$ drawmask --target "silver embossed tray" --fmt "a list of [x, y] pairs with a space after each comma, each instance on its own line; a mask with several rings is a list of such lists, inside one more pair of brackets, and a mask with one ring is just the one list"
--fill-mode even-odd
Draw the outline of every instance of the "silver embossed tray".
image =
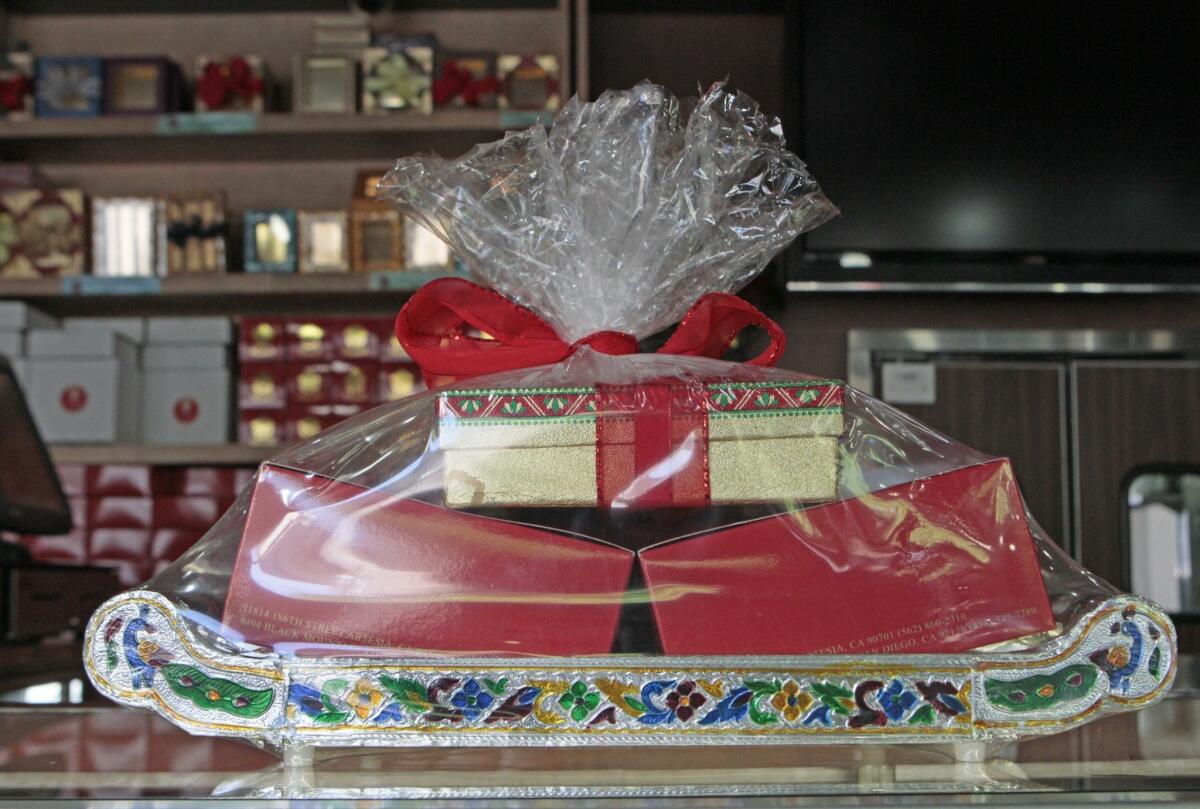
[[109, 600], [90, 620], [85, 641], [85, 668], [98, 690], [123, 705], [149, 708], [194, 734], [240, 737], [287, 753], [317, 746], [734, 744], [738, 743], [985, 742], [1057, 732], [1106, 714], [1137, 709], [1161, 699], [1174, 680], [1177, 656], [1174, 626], [1157, 606], [1133, 596], [1110, 598], [1053, 641], [1034, 652], [856, 657], [501, 659], [295, 658], [237, 649], [189, 619], [161, 594], [137, 589]]

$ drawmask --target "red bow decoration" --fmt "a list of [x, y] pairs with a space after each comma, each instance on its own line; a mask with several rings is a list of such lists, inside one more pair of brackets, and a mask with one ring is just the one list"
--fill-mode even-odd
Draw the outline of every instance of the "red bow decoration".
[[27, 96], [33, 93], [33, 82], [24, 75], [18, 74], [10, 78], [0, 79], [0, 110], [7, 112], [21, 111], [25, 108]]
[[[617, 355], [638, 353], [638, 341], [633, 335], [614, 331], [599, 331], [570, 344], [561, 340], [551, 327], [534, 312], [493, 291], [461, 278], [442, 278], [426, 284], [412, 296], [399, 312], [395, 325], [396, 338], [422, 370], [429, 387], [436, 387], [474, 376], [560, 362], [585, 345], [598, 352]], [[727, 293], [708, 293], [695, 302], [658, 353], [719, 358], [727, 351], [739, 332], [755, 325], [767, 331], [769, 345], [747, 364], [772, 367], [782, 354], [787, 340], [781, 327], [745, 300]]]

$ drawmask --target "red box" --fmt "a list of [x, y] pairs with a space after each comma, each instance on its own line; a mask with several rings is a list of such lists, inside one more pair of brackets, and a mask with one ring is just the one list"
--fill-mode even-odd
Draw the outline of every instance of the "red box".
[[87, 500], [87, 516], [86, 525], [93, 529], [150, 529], [154, 523], [154, 497], [100, 497]]
[[86, 478], [87, 496], [92, 498], [115, 496], [119, 497], [138, 496], [149, 496], [155, 493], [155, 475], [154, 468], [146, 465], [94, 465], [87, 467]]
[[339, 360], [325, 363], [293, 364], [288, 387], [288, 401], [290, 405], [305, 404], [347, 404], [368, 405], [373, 403], [377, 376], [377, 365], [373, 362], [347, 362]]
[[174, 467], [169, 470], [171, 481], [170, 494], [183, 495], [205, 495], [229, 499], [235, 497], [239, 490], [239, 467]]
[[150, 544], [152, 533], [149, 529], [111, 528], [88, 529], [88, 558], [90, 562], [98, 564], [111, 561], [129, 561], [146, 562], [150, 561]]
[[364, 409], [361, 405], [311, 405], [294, 407], [290, 410], [286, 435], [288, 441], [306, 440], [352, 416], [362, 413]]
[[239, 320], [239, 345], [238, 349], [239, 359], [244, 362], [253, 361], [280, 361], [286, 358], [286, 332], [284, 320], [277, 318], [253, 318], [249, 317]]
[[997, 460], [882, 490], [861, 497], [743, 523], [727, 529], [642, 550], [641, 560], [665, 654], [675, 655], [836, 654], [956, 652], [1053, 628], [1054, 622], [1021, 498], [1007, 460]]
[[380, 403], [394, 401], [410, 394], [426, 389], [419, 367], [414, 364], [404, 363], [389, 363], [380, 365], [378, 373], [378, 385], [376, 393], [376, 400]]
[[334, 359], [334, 346], [332, 336], [335, 324], [328, 318], [288, 320], [285, 325], [286, 335], [286, 356], [291, 360], [309, 362], [322, 362]]
[[176, 559], [192, 547], [198, 540], [204, 536], [205, 530], [194, 530], [175, 528], [160, 528], [153, 531], [151, 539], [150, 556], [156, 561], [164, 561], [168, 563]]
[[252, 408], [254, 409], [242, 409], [239, 414], [239, 441], [243, 444], [253, 446], [280, 446], [287, 440], [288, 410]]
[[271, 362], [269, 363], [242, 363], [239, 370], [238, 398], [239, 408], [282, 408], [287, 405], [288, 389], [291, 373], [290, 367], [284, 362]]
[[202, 532], [208, 530], [220, 517], [232, 502], [232, 497], [221, 498], [208, 496], [166, 496], [153, 498], [153, 515], [152, 528], [179, 528]]
[[70, 497], [86, 495], [87, 490], [87, 467], [79, 464], [57, 464], [56, 471], [64, 494]]
[[87, 563], [87, 530], [78, 526], [67, 534], [51, 536], [38, 536], [26, 535], [19, 538], [21, 543], [28, 549], [33, 559], [39, 562], [60, 562], [78, 564]]
[[333, 402], [335, 382], [333, 378], [332, 364], [327, 362], [313, 362], [311, 363], [293, 363], [289, 366], [287, 392], [287, 400], [290, 405], [305, 404], [323, 404]]
[[379, 355], [379, 339], [378, 330], [374, 318], [340, 318], [329, 322], [334, 358], [350, 361], [375, 360]]
[[563, 655], [607, 653], [611, 648], [634, 556], [630, 551], [525, 525], [454, 511], [380, 491], [267, 465], [260, 472], [231, 579], [223, 621], [258, 645], [309, 648], [332, 644], [491, 655]]

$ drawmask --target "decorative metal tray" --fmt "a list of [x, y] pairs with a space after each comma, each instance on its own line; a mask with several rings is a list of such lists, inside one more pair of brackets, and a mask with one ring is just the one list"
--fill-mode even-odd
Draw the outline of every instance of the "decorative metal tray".
[[182, 614], [172, 602], [155, 592], [136, 590], [111, 599], [91, 618], [84, 643], [85, 668], [98, 690], [123, 705], [149, 708], [194, 734], [239, 737], [283, 751], [329, 746], [722, 744], [900, 742], [987, 742], [1057, 732], [1106, 714], [1137, 709], [1161, 699], [1174, 680], [1177, 658], [1175, 630], [1167, 616], [1152, 603], [1131, 596], [1109, 599], [1037, 652], [853, 657], [499, 659], [293, 658], [236, 648]]

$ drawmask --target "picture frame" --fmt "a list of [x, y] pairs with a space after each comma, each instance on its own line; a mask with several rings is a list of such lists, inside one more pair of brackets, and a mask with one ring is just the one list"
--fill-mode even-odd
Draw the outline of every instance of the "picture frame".
[[354, 113], [357, 109], [358, 61], [354, 56], [343, 53], [300, 53], [294, 58], [293, 81], [293, 111], [299, 113]]
[[107, 277], [160, 277], [166, 273], [165, 230], [160, 224], [164, 215], [163, 199], [151, 196], [99, 196], [91, 198], [92, 249], [92, 275]]
[[296, 243], [296, 213], [294, 209], [249, 209], [244, 212], [243, 225], [243, 270], [249, 273], [296, 273], [297, 248]]
[[355, 200], [350, 215], [351, 231], [352, 267], [354, 272], [392, 271], [405, 269], [404, 236], [404, 221], [400, 213], [381, 201], [367, 200]]
[[21, 188], [0, 191], [0, 232], [8, 237], [0, 240], [0, 278], [35, 278], [79, 275], [85, 271], [88, 250], [87, 201], [82, 190], [72, 188], [50, 189]]
[[96, 57], [37, 57], [35, 64], [35, 115], [40, 118], [75, 118], [100, 116], [103, 108], [104, 61]]
[[263, 60], [260, 55], [246, 54], [223, 57], [204, 55], [197, 57], [195, 64], [195, 108], [197, 112], [234, 111], [264, 112], [269, 88]]
[[374, 47], [363, 50], [362, 58], [362, 84], [361, 101], [362, 111], [369, 114], [382, 114], [400, 112], [418, 112], [427, 114], [432, 112], [432, 85], [434, 50], [427, 46], [412, 46], [396, 49]]
[[498, 101], [501, 108], [528, 111], [556, 111], [560, 105], [559, 59], [553, 55], [527, 55], [505, 54], [498, 57], [499, 91]]
[[158, 114], [176, 111], [182, 108], [184, 91], [182, 72], [176, 64], [165, 56], [112, 58], [104, 60], [104, 98], [103, 111], [105, 115], [127, 115]]
[[35, 106], [34, 60], [32, 54], [26, 50], [0, 54], [0, 120], [27, 120], [33, 117]]
[[188, 194], [164, 197], [164, 213], [160, 225], [164, 230], [163, 240], [166, 252], [166, 272], [170, 275], [201, 273], [221, 273], [227, 270], [227, 249], [228, 227], [226, 219], [224, 194], [220, 192]]
[[321, 211], [299, 211], [298, 216], [298, 245], [299, 249], [298, 270], [301, 274], [322, 273], [344, 273], [350, 271], [349, 226], [349, 216], [346, 210], [325, 210]]

